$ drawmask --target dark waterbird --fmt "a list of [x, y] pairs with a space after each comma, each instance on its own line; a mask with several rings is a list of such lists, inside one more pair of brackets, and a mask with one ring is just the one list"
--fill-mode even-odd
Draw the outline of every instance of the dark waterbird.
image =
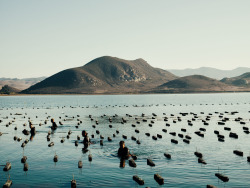
[[247, 159], [248, 162], [250, 162], [250, 156], [248, 156]]
[[26, 163], [25, 161], [23, 169], [24, 171], [28, 171], [28, 167], [29, 168], [27, 161]]
[[243, 156], [243, 152], [238, 150], [234, 150], [233, 153], [236, 155], [244, 157]]
[[12, 180], [8, 179], [3, 186], [3, 188], [10, 188], [12, 184]]
[[201, 153], [197, 151], [193, 153], [195, 154], [194, 155], [199, 158], [202, 158], [203, 157], [202, 153]]
[[228, 177], [224, 175], [219, 173], [215, 173], [216, 178], [217, 177], [224, 182], [228, 182], [229, 180], [229, 178]]
[[164, 153], [164, 155], [167, 159], [171, 159], [171, 154], [167, 153]]
[[160, 185], [163, 185], [164, 183], [164, 178], [163, 178], [158, 174], [154, 174], [154, 178], [156, 182]]
[[7, 162], [3, 169], [3, 171], [9, 171], [11, 168], [11, 163], [9, 162]]
[[178, 141], [174, 139], [171, 139], [171, 143], [178, 144]]
[[54, 162], [58, 162], [58, 155], [55, 154], [53, 160]]
[[134, 182], [135, 181], [140, 185], [144, 185], [144, 180], [139, 177], [136, 175], [134, 175], [133, 178]]
[[27, 156], [23, 156], [21, 160], [21, 163], [25, 163], [27, 159]]
[[129, 166], [136, 168], [135, 167], [137, 166], [134, 160], [133, 159], [129, 159]]
[[147, 165], [151, 166], [152, 167], [156, 166], [155, 165], [155, 164], [151, 159], [147, 159]]

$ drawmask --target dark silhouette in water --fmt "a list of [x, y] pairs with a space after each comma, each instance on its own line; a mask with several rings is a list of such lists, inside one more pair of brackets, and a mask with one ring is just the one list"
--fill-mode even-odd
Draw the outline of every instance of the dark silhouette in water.
[[56, 130], [57, 129], [57, 125], [54, 120], [55, 119], [51, 119], [52, 127], [51, 128], [52, 130]]
[[36, 130], [31, 121], [29, 123], [30, 130], [31, 128], [30, 132], [32, 137], [34, 137], [35, 133], [36, 135]]
[[86, 150], [91, 142], [90, 141], [90, 137], [89, 139], [88, 134], [84, 129], [82, 132], [82, 136], [84, 137], [83, 142], [84, 146], [83, 150]]
[[125, 148], [125, 142], [124, 141], [120, 141], [119, 146], [120, 144], [120, 148], [118, 150], [118, 156], [124, 159], [128, 159], [129, 157], [130, 156], [131, 156], [129, 152], [129, 150], [126, 146]]

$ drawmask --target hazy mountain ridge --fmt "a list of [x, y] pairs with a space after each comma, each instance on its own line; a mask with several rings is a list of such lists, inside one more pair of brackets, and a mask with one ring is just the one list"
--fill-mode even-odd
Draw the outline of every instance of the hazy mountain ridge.
[[29, 88], [30, 86], [35, 84], [45, 79], [47, 77], [39, 77], [37, 78], [26, 78], [22, 79], [14, 78], [0, 78], [0, 88], [6, 85], [8, 85], [8, 86], [22, 90]]
[[246, 72], [248, 73], [245, 73], [239, 76], [230, 78], [224, 78], [220, 81], [227, 84], [230, 84], [236, 86], [246, 87], [250, 87], [250, 72]]
[[220, 80], [226, 77], [230, 78], [231, 77], [235, 77], [243, 74], [247, 72], [250, 72], [250, 68], [244, 67], [239, 67], [235, 69], [231, 70], [224, 70], [208, 67], [199, 67], [201, 68], [193, 69], [168, 69], [168, 71], [176, 75], [177, 76], [183, 77], [184, 76], [197, 75], [201, 75], [216, 79]]
[[169, 72], [161, 69], [155, 68], [149, 65], [146, 61], [142, 59], [130, 60], [126, 60], [114, 57], [108, 56], [102, 56], [104, 57], [97, 58], [91, 61], [85, 65], [81, 67], [73, 68], [65, 70], [55, 74], [41, 82], [23, 91], [22, 93], [43, 93], [41, 94], [52, 93], [58, 94], [65, 93], [84, 93], [88, 94], [101, 93], [135, 93], [154, 88], [156, 85], [160, 85], [170, 80], [177, 78], [176, 76]]

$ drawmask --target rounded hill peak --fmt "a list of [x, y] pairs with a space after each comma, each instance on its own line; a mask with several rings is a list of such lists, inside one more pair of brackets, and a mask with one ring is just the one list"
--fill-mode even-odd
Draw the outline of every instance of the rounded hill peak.
[[116, 57], [108, 56], [103, 56], [99, 57], [91, 61], [83, 66], [83, 67], [91, 65], [106, 64], [113, 64], [130, 63], [144, 63], [148, 64], [147, 63], [144, 59], [140, 58], [133, 60], [127, 60]]

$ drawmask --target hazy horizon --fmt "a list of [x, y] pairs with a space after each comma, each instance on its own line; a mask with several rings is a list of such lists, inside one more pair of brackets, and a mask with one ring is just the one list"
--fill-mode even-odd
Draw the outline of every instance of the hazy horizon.
[[240, 67], [249, 67], [250, 57], [249, 51], [250, 47], [250, 24], [250, 13], [248, 9], [250, 2], [246, 0], [240, 1], [225, 0], [211, 1], [186, 0], [174, 1], [141, 1], [137, 0], [124, 2], [111, 0], [101, 2], [93, 1], [70, 1], [60, 0], [50, 1], [46, 0], [42, 1], [25, 0], [21, 1], [0, 1], [0, 17], [1, 25], [0, 36], [1, 42], [0, 49], [0, 77], [15, 78], [32, 78], [45, 76], [47, 77], [65, 69], [82, 66], [98, 57], [107, 55], [129, 60], [144, 58], [151, 66], [166, 69], [179, 69], [207, 67], [226, 70], [230, 70]]
[[[207, 68], [216, 69], [220, 71], [231, 71], [235, 70], [239, 68], [250, 68], [250, 67], [238, 67], [231, 69], [219, 69], [212, 67], [200, 67], [196, 68], [192, 68], [176, 69], [164, 69], [168, 71], [169, 70], [175, 70], [180, 71], [178, 70], [182, 71], [190, 69], [190, 70], [194, 70], [203, 68]], [[29, 79], [36, 78], [45, 77], [49, 77], [57, 73], [57, 72], [53, 73], [51, 75], [45, 76], [29, 77], [17, 78], [19, 77], [7, 77], [1, 76], [0, 79], [4, 78], [7, 79]], [[62, 71], [64, 70], [59, 70], [59, 72]], [[71, 68], [75, 68], [73, 67], [68, 67]], [[157, 66], [156, 68], [158, 68]]]

